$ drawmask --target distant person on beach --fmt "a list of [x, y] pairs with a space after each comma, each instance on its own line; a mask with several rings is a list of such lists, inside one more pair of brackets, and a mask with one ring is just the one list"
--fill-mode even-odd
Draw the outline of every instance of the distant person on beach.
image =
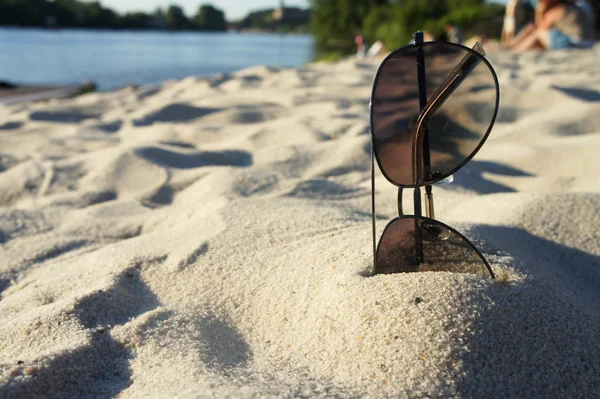
[[355, 37], [355, 43], [357, 47], [357, 51], [356, 55], [358, 59], [360, 59], [364, 58], [366, 51], [366, 45], [364, 37], [361, 33]]
[[551, 50], [573, 48], [589, 48], [593, 46], [595, 41], [595, 32], [589, 16], [583, 8], [576, 5], [574, 0], [540, 0], [536, 10], [536, 23], [528, 25], [519, 34], [507, 47], [518, 51], [541, 50]]
[[537, 12], [539, 8], [536, 0], [509, 0], [506, 6], [505, 14], [501, 37], [501, 44], [504, 46], [509, 46], [519, 31], [524, 27], [528, 25], [539, 25], [541, 18], [541, 14]]
[[516, 11], [519, 0], [509, 0], [506, 6], [506, 8], [503, 26], [501, 37], [501, 44], [508, 44], [514, 39], [516, 31]]
[[451, 25], [447, 25], [445, 28], [446, 33], [446, 37], [448, 42], [462, 44], [464, 41], [464, 36], [462, 31], [459, 26]]

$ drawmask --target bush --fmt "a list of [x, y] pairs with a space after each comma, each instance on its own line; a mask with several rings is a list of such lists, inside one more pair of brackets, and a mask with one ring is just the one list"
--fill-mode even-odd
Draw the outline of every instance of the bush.
[[334, 47], [349, 49], [354, 48], [354, 37], [363, 31], [365, 18], [372, 9], [387, 4], [387, 0], [312, 0], [312, 12], [311, 30], [319, 47], [325, 47], [329, 48]]
[[383, 24], [388, 23], [391, 19], [390, 11], [391, 11], [389, 6], [380, 6], [378, 7], [374, 7], [370, 9], [363, 22], [363, 32], [365, 37], [368, 42], [372, 43], [378, 40], [382, 40], [383, 38], [379, 31], [382, 25]]
[[421, 30], [425, 30], [429, 21], [439, 21], [448, 11], [448, 6], [446, 1], [436, 0], [432, 1], [412, 0], [407, 0], [398, 5], [390, 6], [390, 19], [381, 25], [378, 31], [378, 38], [384, 42], [388, 48], [396, 48], [406, 44], [411, 40], [414, 32]]
[[317, 61], [320, 62], [334, 62], [338, 61], [342, 59], [344, 55], [341, 51], [331, 51], [327, 52], [322, 52], [317, 55]]
[[501, 32], [504, 14], [504, 7], [500, 5], [481, 5], [473, 7], [463, 7], [453, 10], [442, 18], [437, 20], [427, 22], [425, 29], [431, 32], [436, 36], [442, 34], [446, 25], [455, 25], [461, 27], [464, 31], [466, 36], [481, 35], [486, 35], [492, 37], [498, 37]]

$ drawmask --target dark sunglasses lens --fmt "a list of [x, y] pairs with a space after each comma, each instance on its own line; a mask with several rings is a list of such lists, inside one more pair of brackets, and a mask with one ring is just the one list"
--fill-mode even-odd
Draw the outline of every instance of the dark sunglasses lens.
[[384, 230], [377, 248], [375, 274], [386, 274], [406, 272], [441, 271], [446, 271], [458, 273], [467, 273], [488, 276], [493, 275], [482, 257], [471, 243], [454, 229], [430, 219], [414, 218], [393, 219]]
[[[419, 48], [412, 46], [399, 50], [391, 55], [381, 67], [375, 83], [372, 100], [372, 130], [375, 154], [382, 171], [391, 182], [400, 185], [424, 185], [443, 179], [456, 171], [473, 156], [487, 136], [495, 117], [498, 105], [498, 87], [494, 72], [479, 53], [461, 46], [431, 42]], [[428, 115], [424, 120], [423, 141], [417, 146], [418, 160], [413, 159], [412, 146], [415, 137], [418, 119], [421, 112], [419, 97], [418, 70], [417, 62], [423, 60], [427, 101], [430, 106]], [[416, 180], [413, 173], [416, 168]], [[417, 161], [422, 163], [417, 167]]]

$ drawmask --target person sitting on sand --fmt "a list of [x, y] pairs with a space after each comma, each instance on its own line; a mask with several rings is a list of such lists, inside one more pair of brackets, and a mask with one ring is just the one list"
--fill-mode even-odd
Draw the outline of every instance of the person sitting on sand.
[[516, 33], [531, 22], [538, 23], [536, 10], [537, 0], [509, 0], [506, 6], [505, 15], [502, 29], [501, 40], [501, 44], [504, 46], [508, 46], [514, 40]]
[[462, 30], [457, 26], [449, 24], [450, 25], [446, 25], [445, 29], [446, 33], [446, 37], [448, 42], [462, 44], [464, 41], [464, 36]]
[[501, 43], [506, 44], [510, 43], [514, 39], [516, 28], [516, 19], [515, 15], [517, 6], [520, 0], [509, 0], [506, 6], [506, 8], [503, 26], [501, 37]]
[[356, 55], [358, 59], [360, 59], [364, 58], [366, 50], [366, 45], [363, 33], [355, 36], [355, 43], [357, 47], [357, 51]]
[[584, 10], [576, 5], [574, 0], [541, 0], [538, 8], [540, 17], [538, 18], [539, 22], [535, 25], [529, 25], [516, 37], [509, 47], [517, 51], [540, 50], [576, 48], [588, 48], [593, 46], [595, 33]]

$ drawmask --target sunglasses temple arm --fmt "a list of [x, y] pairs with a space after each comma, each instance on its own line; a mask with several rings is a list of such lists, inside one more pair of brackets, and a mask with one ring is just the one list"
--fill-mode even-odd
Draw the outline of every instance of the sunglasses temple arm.
[[[471, 53], [467, 53], [463, 58], [458, 65], [448, 76], [444, 82], [422, 109], [418, 125], [428, 120], [430, 116], [434, 114], [444, 103], [449, 97], [479, 64], [481, 62], [481, 58]], [[485, 56], [485, 51], [480, 43], [476, 43], [472, 49], [474, 52], [482, 56]]]
[[373, 267], [372, 274], [375, 275], [376, 270], [376, 220], [375, 197], [375, 166], [373, 144], [374, 146], [374, 139], [371, 135], [371, 195], [372, 217], [372, 228], [373, 250]]
[[[414, 204], [414, 213], [416, 217], [414, 220], [415, 226], [415, 253], [417, 267], [424, 262], [423, 243], [423, 239], [422, 232], [418, 223], [418, 218], [422, 215], [421, 194], [421, 189], [417, 186], [414, 190], [413, 196]], [[420, 107], [422, 112], [427, 103], [426, 83], [425, 56], [423, 48], [419, 47], [417, 51], [417, 72]], [[423, 160], [426, 168], [428, 168], [430, 160], [428, 136], [426, 131], [423, 137]], [[420, 157], [416, 157], [415, 144], [413, 139], [413, 174], [415, 178], [414, 182], [417, 183], [418, 171], [422, 164]], [[414, 40], [416, 45], [422, 45], [424, 41], [424, 33], [419, 31], [414, 34]]]
[[[431, 100], [421, 109], [422, 113], [418, 125], [416, 143], [420, 138], [421, 126], [425, 126], [423, 136], [427, 136], [427, 127], [423, 124], [430, 116], [436, 112], [447, 99], [470, 73], [479, 65], [480, 61], [479, 57], [469, 53], [463, 58], [459, 64], [450, 74], [446, 80], [438, 90], [432, 95]], [[432, 185], [426, 186], [425, 200], [426, 216], [431, 218], [435, 218], [434, 204], [433, 200]], [[423, 137], [424, 143], [424, 148], [425, 166], [429, 167], [429, 145], [427, 137]], [[482, 45], [477, 42], [471, 49], [484, 57], [486, 53]], [[426, 176], [429, 171], [425, 171]]]

